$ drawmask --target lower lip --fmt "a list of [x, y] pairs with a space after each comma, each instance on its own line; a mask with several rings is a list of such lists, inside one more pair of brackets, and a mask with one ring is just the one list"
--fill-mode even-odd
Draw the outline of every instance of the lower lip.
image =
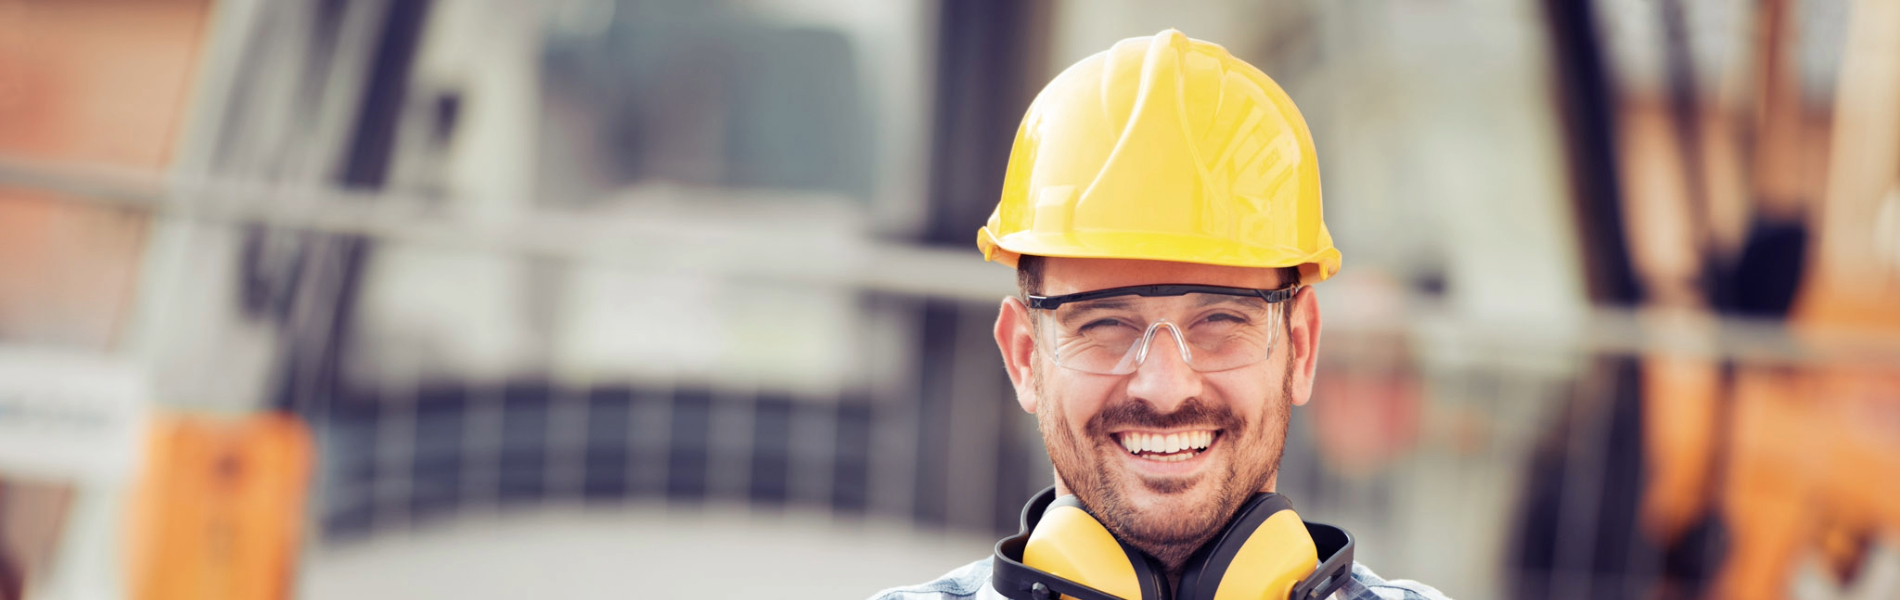
[[1187, 459], [1175, 461], [1158, 461], [1130, 454], [1115, 440], [1111, 440], [1112, 447], [1138, 472], [1152, 476], [1175, 477], [1192, 474], [1200, 469], [1207, 462], [1209, 455], [1222, 447], [1222, 438], [1218, 433], [1208, 447]]

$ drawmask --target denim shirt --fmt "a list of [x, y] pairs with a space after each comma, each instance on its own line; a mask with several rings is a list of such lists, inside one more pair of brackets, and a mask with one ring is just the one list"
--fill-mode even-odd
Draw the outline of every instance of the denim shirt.
[[[872, 600], [1008, 600], [989, 585], [991, 577], [991, 559], [984, 558], [954, 570], [935, 580], [917, 585], [887, 589], [872, 596]], [[1337, 600], [1450, 600], [1436, 589], [1414, 581], [1406, 580], [1385, 581], [1364, 566], [1355, 562], [1352, 568], [1352, 577], [1332, 597]]]

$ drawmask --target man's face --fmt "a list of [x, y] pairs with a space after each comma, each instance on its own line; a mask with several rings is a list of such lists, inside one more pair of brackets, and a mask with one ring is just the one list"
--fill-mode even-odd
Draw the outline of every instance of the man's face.
[[[1117, 535], [1175, 568], [1212, 535], [1252, 493], [1272, 489], [1285, 438], [1290, 406], [1306, 401], [1318, 324], [1310, 292], [1303, 292], [1285, 304], [1267, 360], [1222, 371], [1198, 372], [1183, 360], [1173, 336], [1165, 329], [1156, 333], [1145, 360], [1132, 374], [1104, 375], [1057, 366], [1052, 355], [1052, 314], [1031, 315], [1020, 302], [1006, 301], [996, 331], [1025, 409], [1035, 413], [1060, 485], [1076, 495]], [[1274, 270], [1147, 261], [1050, 258], [1044, 265], [1042, 295], [1058, 295], [1130, 285], [1188, 283], [1264, 289], [1283, 286]], [[1173, 452], [1131, 451], [1128, 447], [1168, 436], [1191, 441], [1192, 448]], [[1144, 301], [1161, 313], [1148, 318], [1173, 318], [1183, 299], [1158, 298]]]

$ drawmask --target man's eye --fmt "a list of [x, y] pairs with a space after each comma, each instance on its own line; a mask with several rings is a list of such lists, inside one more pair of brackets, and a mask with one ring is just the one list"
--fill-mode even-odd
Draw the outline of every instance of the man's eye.
[[1093, 331], [1107, 331], [1111, 328], [1125, 326], [1125, 324], [1118, 320], [1110, 318], [1102, 318], [1087, 323], [1081, 326], [1078, 331], [1085, 333]]
[[1243, 324], [1249, 321], [1244, 317], [1239, 315], [1228, 313], [1216, 313], [1206, 317], [1206, 321], [1225, 324]]

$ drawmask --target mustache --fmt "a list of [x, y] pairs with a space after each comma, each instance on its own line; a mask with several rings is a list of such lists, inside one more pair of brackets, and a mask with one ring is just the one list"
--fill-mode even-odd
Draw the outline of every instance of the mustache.
[[1134, 427], [1160, 429], [1187, 428], [1224, 429], [1229, 434], [1239, 433], [1245, 422], [1227, 406], [1212, 404], [1193, 398], [1185, 402], [1173, 412], [1161, 413], [1146, 401], [1134, 400], [1104, 408], [1090, 419], [1085, 428], [1087, 432], [1093, 436], [1105, 435], [1111, 429], [1122, 427]]

